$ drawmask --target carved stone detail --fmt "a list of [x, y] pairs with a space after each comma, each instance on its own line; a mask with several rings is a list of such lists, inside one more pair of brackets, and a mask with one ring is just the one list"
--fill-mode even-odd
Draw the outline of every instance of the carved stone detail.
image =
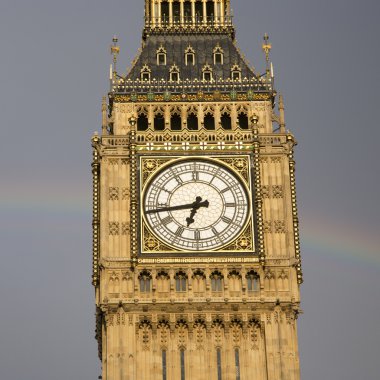
[[130, 189], [125, 187], [123, 187], [122, 190], [122, 200], [129, 200], [130, 198]]
[[264, 221], [263, 224], [264, 232], [267, 233], [272, 233], [273, 229], [272, 226], [272, 222], [270, 221]]
[[272, 185], [272, 190], [273, 198], [280, 199], [278, 198], [283, 198], [284, 194], [283, 186], [279, 185], [274, 185], [273, 187]]
[[271, 198], [270, 197], [270, 187], [268, 186], [262, 186], [261, 193], [262, 193], [262, 197], [265, 199]]
[[119, 200], [119, 188], [117, 187], [110, 187], [109, 190], [109, 200], [111, 201], [115, 201]]
[[274, 223], [274, 229], [275, 233], [279, 234], [286, 233], [286, 228], [285, 221], [281, 220], [275, 220]]
[[109, 235], [114, 236], [119, 235], [120, 233], [120, 223], [118, 222], [109, 222]]
[[121, 234], [124, 236], [129, 235], [130, 231], [130, 222], [123, 222], [122, 225], [121, 230]]

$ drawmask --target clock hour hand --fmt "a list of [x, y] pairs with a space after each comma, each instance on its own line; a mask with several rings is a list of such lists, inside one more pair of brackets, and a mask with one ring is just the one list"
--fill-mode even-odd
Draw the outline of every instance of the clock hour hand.
[[181, 205], [177, 206], [165, 207], [157, 209], [151, 210], [146, 211], [146, 214], [158, 213], [160, 212], [171, 211], [184, 210], [189, 209], [193, 209], [197, 210], [202, 207], [206, 207], [206, 209], [209, 205], [209, 203], [207, 200], [203, 202], [201, 197], [197, 197], [195, 202], [194, 202], [190, 204]]
[[201, 197], [197, 197], [195, 203], [194, 201], [193, 207], [190, 214], [190, 217], [186, 218], [187, 226], [188, 227], [195, 222], [194, 217], [200, 207], [204, 207], [208, 208], [209, 204], [209, 203], [207, 200], [203, 202]]

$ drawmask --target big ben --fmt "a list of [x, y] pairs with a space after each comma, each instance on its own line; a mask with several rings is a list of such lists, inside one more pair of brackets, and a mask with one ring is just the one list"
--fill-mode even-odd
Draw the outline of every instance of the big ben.
[[284, 102], [275, 90], [273, 68], [270, 61], [271, 43], [265, 34], [263, 46], [266, 69], [263, 73], [256, 72], [247, 62], [237, 47], [229, 0], [199, 1], [145, 0], [145, 22], [141, 49], [127, 74], [118, 73], [116, 63], [120, 51], [116, 37], [111, 48], [114, 60], [110, 70], [110, 90], [102, 105], [102, 132], [93, 136], [93, 282], [96, 300], [96, 335], [104, 380], [300, 380], [297, 328], [297, 319], [300, 312], [300, 286], [303, 281], [300, 254], [299, 228], [296, 199], [294, 148], [296, 144], [294, 136], [285, 129]]

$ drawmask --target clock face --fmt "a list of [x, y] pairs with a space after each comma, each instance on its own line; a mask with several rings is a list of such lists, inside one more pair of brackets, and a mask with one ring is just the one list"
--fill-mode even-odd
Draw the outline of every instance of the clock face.
[[227, 244], [237, 237], [244, 227], [248, 218], [250, 206], [247, 189], [241, 180], [225, 167], [211, 160], [184, 160], [167, 167], [158, 173], [148, 184], [143, 197], [145, 219], [151, 230], [160, 239], [166, 243], [178, 249], [189, 251], [207, 251], [217, 249]]

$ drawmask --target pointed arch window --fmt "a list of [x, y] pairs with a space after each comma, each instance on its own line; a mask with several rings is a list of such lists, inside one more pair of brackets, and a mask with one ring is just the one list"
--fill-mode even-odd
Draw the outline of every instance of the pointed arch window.
[[173, 131], [180, 131], [182, 128], [182, 120], [181, 116], [177, 113], [175, 113], [171, 115], [171, 120], [170, 124], [172, 132]]
[[241, 112], [240, 114], [239, 112], [238, 119], [239, 127], [242, 129], [249, 129], [249, 123], [247, 114], [243, 112]]
[[154, 130], [159, 131], [163, 131], [165, 128], [165, 119], [163, 113], [159, 112], [155, 115], [154, 122]]
[[203, 67], [202, 71], [203, 77], [203, 81], [207, 81], [209, 82], [213, 80], [213, 71], [211, 67], [207, 64]]
[[254, 271], [250, 271], [246, 276], [247, 282], [247, 288], [248, 292], [256, 292], [260, 290], [260, 279], [259, 275], [255, 272]]
[[140, 131], [146, 131], [148, 129], [149, 125], [147, 116], [145, 114], [141, 114], [138, 116], [137, 123], [137, 130]]
[[210, 113], [207, 113], [205, 116], [204, 121], [204, 125], [205, 129], [210, 130], [215, 130], [215, 120], [214, 116]]
[[214, 59], [214, 65], [223, 65], [224, 61], [224, 52], [222, 48], [219, 45], [215, 47], [213, 51]]
[[157, 65], [164, 66], [166, 65], [167, 61], [167, 53], [163, 46], [160, 46], [156, 53], [157, 59]]
[[180, 72], [178, 66], [174, 64], [170, 69], [170, 81], [175, 82], [179, 82], [180, 80]]
[[188, 115], [187, 120], [187, 126], [189, 130], [198, 130], [198, 119], [197, 115], [193, 112], [192, 113]]
[[141, 74], [141, 80], [144, 81], [150, 81], [151, 77], [151, 69], [146, 65], [144, 65], [140, 72]]
[[187, 288], [187, 277], [185, 273], [183, 272], [178, 272], [175, 277], [176, 285], [176, 292], [186, 292]]
[[232, 120], [230, 115], [226, 112], [222, 114], [221, 119], [222, 128], [226, 130], [231, 130], [232, 128]]
[[141, 272], [139, 277], [140, 287], [140, 292], [145, 293], [149, 293], [151, 290], [152, 282], [152, 278], [149, 272], [145, 271]]
[[212, 292], [222, 292], [223, 288], [223, 277], [220, 272], [215, 272], [211, 274], [211, 288]]
[[190, 46], [185, 50], [185, 62], [186, 66], [196, 65], [195, 64], [195, 53], [194, 49]]
[[241, 71], [242, 71], [239, 65], [234, 65], [231, 69], [231, 79], [234, 81], [241, 81]]

